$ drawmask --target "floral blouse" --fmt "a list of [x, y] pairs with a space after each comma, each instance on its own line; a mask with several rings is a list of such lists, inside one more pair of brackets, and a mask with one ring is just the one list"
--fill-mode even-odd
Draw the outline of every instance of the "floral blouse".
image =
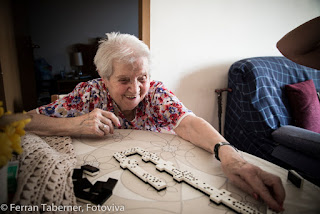
[[[121, 127], [117, 128], [130, 129], [147, 130], [161, 132], [161, 128], [170, 131], [174, 129], [187, 114], [192, 114], [173, 93], [164, 86], [162, 82], [156, 81], [151, 81], [149, 91], [143, 100], [139, 104], [136, 109], [136, 116], [132, 121], [128, 121], [118, 109]], [[111, 97], [101, 78], [97, 78], [86, 82], [79, 83], [72, 92], [69, 93], [66, 97], [59, 99], [52, 103], [37, 108], [38, 113], [53, 117], [74, 117], [88, 113], [97, 108], [99, 108], [106, 111], [115, 112], [116, 104]]]

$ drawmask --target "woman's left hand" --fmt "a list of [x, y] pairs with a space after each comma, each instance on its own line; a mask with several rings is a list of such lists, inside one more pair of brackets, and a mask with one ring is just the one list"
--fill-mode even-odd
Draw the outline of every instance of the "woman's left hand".
[[222, 168], [224, 172], [231, 181], [243, 190], [247, 192], [251, 195], [256, 199], [260, 198], [273, 210], [279, 212], [284, 210], [283, 205], [285, 197], [285, 191], [280, 178], [279, 177], [267, 172], [256, 166], [249, 163], [244, 160], [237, 154], [231, 155], [230, 154], [224, 158], [221, 158]]
[[[247, 192], [257, 199], [259, 198], [263, 199], [270, 208], [276, 211], [283, 211], [283, 204], [285, 197], [285, 191], [280, 178], [279, 177], [264, 171], [258, 167], [246, 162], [234, 148], [230, 146], [222, 146], [219, 150], [219, 157], [221, 161], [222, 168], [227, 177], [243, 190]], [[212, 153], [214, 152], [214, 143], [221, 142], [226, 142], [226, 139], [221, 135], [207, 122], [203, 119], [192, 115], [187, 115], [174, 130], [179, 136]]]

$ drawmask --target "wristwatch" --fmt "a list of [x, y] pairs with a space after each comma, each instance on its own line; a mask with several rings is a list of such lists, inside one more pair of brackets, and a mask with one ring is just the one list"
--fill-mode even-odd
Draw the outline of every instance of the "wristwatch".
[[215, 158], [220, 161], [219, 154], [219, 150], [221, 146], [227, 145], [231, 146], [237, 151], [238, 151], [234, 146], [227, 142], [220, 142], [216, 144], [214, 148], [214, 150]]

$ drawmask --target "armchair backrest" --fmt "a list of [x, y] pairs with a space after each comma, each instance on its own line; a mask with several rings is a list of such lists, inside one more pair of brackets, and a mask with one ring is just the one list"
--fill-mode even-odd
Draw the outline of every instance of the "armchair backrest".
[[316, 89], [320, 91], [320, 71], [296, 64], [284, 57], [254, 57], [237, 61], [230, 67], [228, 77], [228, 87], [232, 89], [232, 93], [228, 93], [227, 102], [225, 124], [225, 137], [230, 141], [240, 145], [240, 149], [248, 149], [254, 141], [267, 141], [271, 139], [271, 132], [281, 126], [292, 124], [293, 121], [291, 117], [289, 103], [284, 92], [284, 85], [305, 81], [309, 79], [313, 79]]

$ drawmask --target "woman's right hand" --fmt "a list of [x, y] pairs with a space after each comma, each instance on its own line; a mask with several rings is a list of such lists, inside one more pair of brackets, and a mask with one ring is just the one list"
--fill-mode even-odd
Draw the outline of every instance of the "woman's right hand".
[[114, 113], [102, 110], [98, 108], [94, 109], [94, 110], [87, 114], [76, 117], [73, 118], [75, 127], [76, 128], [78, 133], [75, 133], [75, 135], [90, 135], [99, 136], [101, 137], [109, 134], [113, 134], [114, 132], [114, 127], [118, 127], [120, 126], [120, 122], [118, 118], [116, 117]]
[[96, 108], [90, 113], [75, 117], [66, 117], [59, 118], [51, 117], [43, 115], [37, 113], [35, 109], [28, 112], [31, 117], [31, 122], [26, 125], [25, 130], [33, 133], [39, 135], [54, 136], [52, 135], [63, 136], [77, 136], [82, 135], [95, 136], [99, 136], [101, 137], [110, 134], [114, 133], [114, 127], [119, 127], [120, 123], [119, 119], [111, 112], [106, 111]]
[[229, 146], [230, 147], [224, 147], [220, 151], [222, 168], [224, 172], [231, 181], [244, 191], [248, 193], [256, 199], [258, 200], [260, 197], [273, 211], [279, 212], [284, 211], [283, 205], [285, 198], [285, 190], [282, 183], [281, 179], [277, 176], [265, 171], [258, 167], [244, 160], [233, 148]]

